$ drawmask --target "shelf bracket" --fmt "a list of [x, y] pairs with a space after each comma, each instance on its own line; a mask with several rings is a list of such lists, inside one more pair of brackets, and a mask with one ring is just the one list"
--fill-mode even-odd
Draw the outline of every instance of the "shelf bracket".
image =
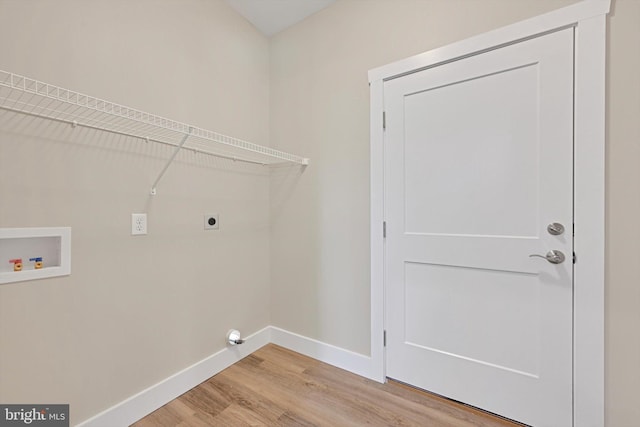
[[177, 155], [193, 132], [193, 127], [189, 127], [189, 133], [185, 134], [180, 143], [175, 149], [172, 155], [154, 182], [150, 191], [150, 195], [157, 195], [156, 187], [159, 182]]

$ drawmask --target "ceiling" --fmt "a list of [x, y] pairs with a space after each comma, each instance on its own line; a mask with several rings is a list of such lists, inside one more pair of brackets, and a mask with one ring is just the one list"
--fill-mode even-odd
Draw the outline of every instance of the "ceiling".
[[233, 8], [242, 15], [264, 34], [269, 37], [297, 23], [333, 3], [336, 0], [224, 0]]

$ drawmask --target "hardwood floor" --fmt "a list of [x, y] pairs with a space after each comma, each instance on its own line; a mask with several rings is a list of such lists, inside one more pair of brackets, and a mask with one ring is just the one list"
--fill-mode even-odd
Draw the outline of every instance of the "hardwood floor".
[[386, 384], [380, 384], [272, 344], [269, 344], [135, 423], [134, 427], [264, 426], [360, 426], [479, 427], [515, 427], [521, 425], [491, 415], [470, 407], [391, 381]]

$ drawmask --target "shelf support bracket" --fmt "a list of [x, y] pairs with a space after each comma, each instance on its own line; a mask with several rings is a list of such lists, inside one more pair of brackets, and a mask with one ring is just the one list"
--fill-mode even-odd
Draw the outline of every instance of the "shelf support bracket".
[[193, 127], [189, 127], [189, 133], [185, 134], [179, 145], [175, 149], [172, 155], [154, 182], [150, 191], [150, 195], [157, 195], [156, 189], [157, 185], [177, 155], [193, 132]]

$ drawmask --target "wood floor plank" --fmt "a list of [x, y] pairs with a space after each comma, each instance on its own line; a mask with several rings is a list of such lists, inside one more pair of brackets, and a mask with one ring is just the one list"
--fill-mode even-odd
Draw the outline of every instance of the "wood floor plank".
[[367, 426], [466, 427], [517, 427], [521, 425], [464, 405], [391, 381], [381, 384], [342, 370], [275, 345], [269, 344], [233, 365], [134, 424], [133, 427], [143, 427], [264, 426]]
[[286, 411], [271, 400], [268, 395], [260, 393], [241, 382], [237, 382], [237, 377], [228, 378], [223, 375], [219, 375], [202, 384], [217, 391], [241, 405], [246, 407], [260, 415], [264, 421], [275, 425], [278, 418]]
[[293, 375], [288, 376], [268, 370], [256, 371], [249, 367], [242, 369], [236, 369], [224, 375], [232, 375], [244, 384], [251, 384], [246, 394], [254, 399], [258, 395], [268, 395], [270, 400], [277, 406], [288, 410], [290, 414], [314, 425], [342, 425], [339, 415], [335, 412], [335, 408], [328, 409], [323, 402], [319, 402], [310, 392], [314, 386], [312, 382]]

